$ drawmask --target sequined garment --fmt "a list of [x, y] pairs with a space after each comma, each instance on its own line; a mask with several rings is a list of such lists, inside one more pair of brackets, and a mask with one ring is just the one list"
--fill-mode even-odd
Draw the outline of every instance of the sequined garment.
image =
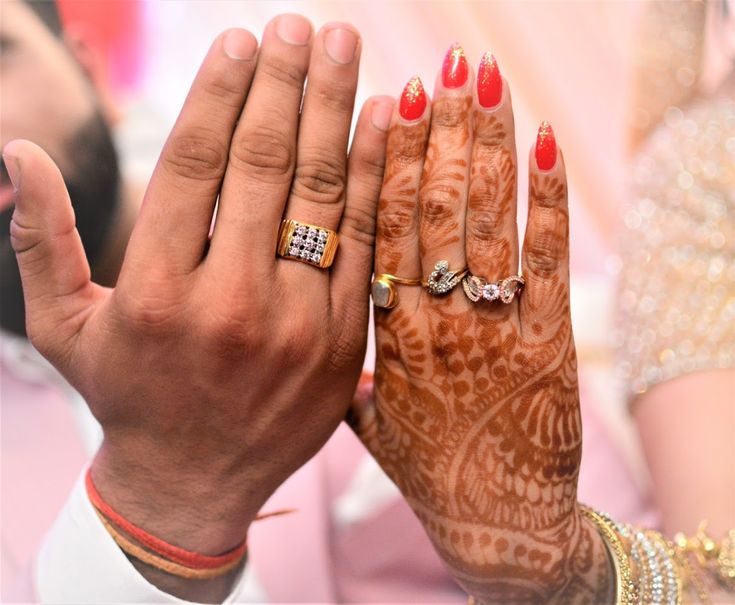
[[619, 360], [618, 371], [630, 399], [658, 383], [698, 370], [732, 367], [735, 363], [735, 101], [726, 97], [698, 101], [685, 110], [672, 107], [666, 111], [664, 121], [644, 142], [634, 160], [632, 202], [624, 211], [625, 232], [622, 244], [623, 269], [620, 276], [616, 342]]

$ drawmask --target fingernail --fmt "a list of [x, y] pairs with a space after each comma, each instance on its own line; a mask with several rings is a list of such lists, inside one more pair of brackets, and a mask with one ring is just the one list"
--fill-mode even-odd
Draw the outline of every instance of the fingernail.
[[547, 121], [543, 121], [540, 126], [538, 132], [535, 153], [537, 165], [540, 170], [550, 170], [555, 166], [557, 155], [557, 147], [554, 133], [551, 126]]
[[458, 88], [464, 85], [467, 80], [468, 74], [468, 65], [463, 48], [458, 44], [454, 43], [448, 50], [445, 56], [442, 68], [442, 79], [443, 85], [447, 88]]
[[285, 14], [279, 17], [278, 20], [276, 30], [277, 35], [285, 42], [292, 45], [305, 45], [309, 42], [311, 35], [311, 24], [304, 18], [298, 15]]
[[491, 108], [495, 107], [500, 103], [502, 95], [502, 78], [495, 57], [487, 51], [482, 57], [479, 67], [477, 79], [477, 90], [479, 103], [484, 108]]
[[409, 121], [417, 120], [423, 115], [426, 108], [427, 102], [426, 94], [421, 80], [418, 76], [414, 76], [409, 80], [404, 89], [401, 96], [399, 108], [399, 112], [402, 118]]
[[393, 111], [394, 102], [382, 101], [384, 102], [377, 102], [373, 105], [371, 113], [371, 123], [377, 128], [382, 131], [387, 131], [389, 128]]
[[325, 48], [328, 55], [336, 62], [342, 64], [348, 64], [352, 62], [354, 58], [358, 39], [356, 34], [352, 30], [341, 28], [335, 28], [328, 31], [325, 37]]
[[237, 60], [251, 60], [254, 56], [257, 49], [257, 42], [253, 36], [245, 30], [241, 29], [232, 29], [226, 33], [223, 43], [223, 48], [226, 54], [231, 58]]
[[21, 170], [20, 163], [16, 157], [3, 152], [3, 159], [8, 175], [13, 186], [13, 190], [17, 193], [20, 188], [20, 184]]

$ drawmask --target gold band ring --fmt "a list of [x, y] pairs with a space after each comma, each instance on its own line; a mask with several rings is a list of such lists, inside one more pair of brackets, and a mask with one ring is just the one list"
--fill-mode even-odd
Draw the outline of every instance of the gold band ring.
[[525, 284], [525, 279], [519, 274], [494, 282], [490, 282], [478, 276], [467, 274], [462, 283], [466, 296], [473, 302], [478, 302], [482, 300], [493, 301], [499, 300], [505, 304], [510, 304], [514, 299], [516, 295], [520, 293]]
[[398, 296], [395, 284], [411, 286], [416, 286], [422, 283], [420, 279], [412, 279], [402, 278], [386, 273], [375, 276], [371, 285], [371, 293], [374, 305], [379, 308], [390, 309], [395, 307], [398, 303]]
[[285, 259], [303, 262], [322, 269], [330, 267], [334, 259], [339, 242], [339, 237], [337, 233], [330, 229], [288, 219], [281, 222], [278, 239], [277, 255]]
[[447, 260], [440, 260], [435, 266], [433, 271], [427, 279], [420, 283], [424, 286], [431, 295], [442, 295], [449, 292], [460, 283], [468, 272], [467, 268], [451, 271]]

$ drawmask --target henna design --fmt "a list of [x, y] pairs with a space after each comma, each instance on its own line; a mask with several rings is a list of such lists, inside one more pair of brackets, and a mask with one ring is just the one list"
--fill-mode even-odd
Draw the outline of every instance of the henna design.
[[423, 258], [427, 255], [427, 243], [434, 251], [441, 251], [462, 241], [460, 223], [464, 216], [462, 209], [462, 202], [467, 179], [466, 175], [469, 157], [464, 157], [471, 134], [468, 120], [472, 99], [467, 97], [441, 97], [435, 101], [432, 116], [432, 136], [429, 143], [424, 164], [419, 195], [419, 204], [422, 232], [419, 243], [419, 249]]
[[[609, 599], [610, 569], [605, 549], [577, 512], [576, 490], [581, 456], [582, 433], [578, 401], [576, 357], [570, 319], [568, 284], [557, 275], [548, 273], [543, 299], [530, 301], [536, 313], [530, 326], [519, 326], [516, 313], [500, 316], [478, 312], [461, 294], [440, 299], [422, 295], [418, 312], [400, 306], [388, 312], [376, 310], [376, 406], [373, 418], [360, 428], [361, 438], [404, 495], [426, 529], [437, 551], [463, 587], [486, 602], [520, 602], [602, 603]], [[516, 184], [510, 149], [492, 151], [493, 162], [473, 163], [473, 179], [479, 179], [470, 202], [484, 211], [487, 199], [501, 200], [496, 225], [505, 220], [499, 214], [511, 211]], [[568, 222], [562, 203], [566, 196], [565, 183], [545, 175], [532, 179], [531, 194], [539, 207], [556, 209], [560, 217], [552, 222], [554, 231], [539, 242], [550, 249], [537, 252], [541, 258], [565, 257]], [[453, 164], [442, 166], [436, 150], [429, 149], [425, 174], [434, 179], [453, 173]], [[410, 203], [391, 198], [385, 205]], [[451, 241], [449, 225], [442, 245]], [[498, 128], [498, 147], [502, 144], [502, 128]], [[400, 167], [388, 178], [400, 178]], [[498, 262], [509, 263], [510, 252]], [[543, 273], [543, 262], [536, 271]]]
[[391, 195], [389, 199], [381, 195], [378, 206], [377, 235], [377, 253], [384, 264], [384, 272], [396, 273], [402, 256], [400, 247], [383, 245], [383, 243], [401, 239], [415, 231], [418, 218], [416, 208], [417, 185], [411, 184], [411, 178], [406, 176], [406, 169], [415, 163], [422, 161], [425, 151], [425, 143], [429, 125], [427, 121], [418, 126], [398, 124], [392, 126], [386, 153], [387, 159], [384, 175], [383, 191], [390, 191]]
[[493, 114], [475, 110], [473, 117], [476, 132], [482, 132], [482, 141], [474, 146], [471, 167], [466, 231], [468, 263], [472, 271], [492, 281], [517, 272], [517, 263], [511, 262], [511, 258], [518, 245], [515, 215], [516, 171], [514, 150], [508, 147], [508, 138], [504, 124]]

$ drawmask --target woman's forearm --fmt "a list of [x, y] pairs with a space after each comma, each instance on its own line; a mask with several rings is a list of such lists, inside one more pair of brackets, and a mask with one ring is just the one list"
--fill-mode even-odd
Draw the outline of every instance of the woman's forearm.
[[693, 373], [656, 386], [634, 402], [634, 412], [653, 480], [655, 498], [662, 516], [662, 529], [669, 537], [680, 530], [689, 535], [693, 534], [702, 520], [708, 521], [708, 533], [718, 539], [735, 526], [735, 369]]

